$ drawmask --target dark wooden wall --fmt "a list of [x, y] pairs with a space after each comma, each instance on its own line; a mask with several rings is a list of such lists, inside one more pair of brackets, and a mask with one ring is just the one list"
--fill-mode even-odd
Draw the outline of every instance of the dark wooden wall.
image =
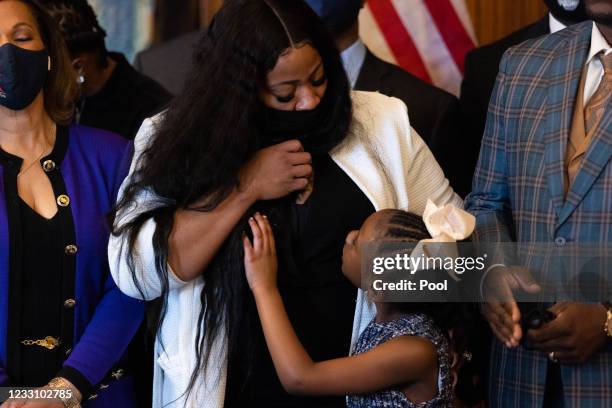
[[470, 13], [479, 44], [484, 45], [501, 38], [514, 31], [539, 19], [546, 14], [547, 8], [542, 0], [465, 0]]

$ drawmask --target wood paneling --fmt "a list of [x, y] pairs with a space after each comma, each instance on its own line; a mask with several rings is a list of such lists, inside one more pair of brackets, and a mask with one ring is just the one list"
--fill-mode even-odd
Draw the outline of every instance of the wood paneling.
[[221, 5], [222, 0], [200, 0], [200, 22], [202, 27], [207, 26], [210, 22], [212, 18]]
[[499, 39], [518, 29], [527, 25], [539, 19], [547, 13], [547, 8], [542, 0], [465, 0], [472, 18], [479, 44], [484, 45]]
[[162, 42], [192, 31], [198, 28], [200, 24], [200, 20], [198, 15], [200, 5], [198, 0], [185, 0], [181, 1], [171, 0], [155, 0], [155, 16], [154, 43]]

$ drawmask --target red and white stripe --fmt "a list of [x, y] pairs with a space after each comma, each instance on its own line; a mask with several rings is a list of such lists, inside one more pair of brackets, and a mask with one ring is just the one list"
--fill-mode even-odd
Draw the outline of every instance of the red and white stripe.
[[452, 93], [458, 96], [462, 77], [465, 54], [475, 46], [476, 42], [471, 20], [464, 0], [368, 0], [360, 15], [360, 35], [372, 52], [384, 60], [398, 65], [420, 78]]

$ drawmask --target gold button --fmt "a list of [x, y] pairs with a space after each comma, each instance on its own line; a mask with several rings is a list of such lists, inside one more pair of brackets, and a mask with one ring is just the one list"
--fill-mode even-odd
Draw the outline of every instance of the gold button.
[[122, 369], [117, 369], [111, 373], [111, 377], [116, 378], [114, 379], [118, 380], [123, 377], [124, 373], [124, 370]]
[[64, 307], [68, 309], [73, 308], [76, 303], [77, 302], [73, 299], [66, 299], [64, 303]]
[[65, 247], [65, 254], [68, 255], [74, 255], [76, 254], [78, 249], [76, 245], [70, 244]]
[[70, 198], [66, 195], [61, 195], [57, 197], [57, 204], [62, 207], [67, 207], [70, 203]]
[[45, 172], [50, 172], [54, 170], [55, 170], [56, 166], [55, 162], [51, 160], [46, 160], [43, 164], [42, 166]]

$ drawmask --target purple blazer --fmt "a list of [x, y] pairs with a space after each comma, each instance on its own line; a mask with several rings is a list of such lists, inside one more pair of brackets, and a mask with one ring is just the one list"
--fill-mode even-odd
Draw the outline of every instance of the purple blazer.
[[[71, 343], [63, 369], [81, 376], [91, 387], [92, 399], [83, 402], [86, 407], [104, 406], [123, 407], [135, 406], [133, 385], [130, 376], [114, 375], [112, 381], [108, 381], [111, 370], [124, 359], [128, 345], [141, 323], [144, 315], [144, 304], [122, 294], [116, 286], [109, 272], [107, 253], [108, 232], [105, 217], [114, 205], [119, 187], [127, 172], [133, 151], [132, 143], [110, 132], [76, 125], [68, 127], [58, 127], [57, 138], [53, 152], [40, 160], [44, 170], [48, 172], [55, 195], [64, 194], [70, 198], [69, 204], [62, 211], [69, 209], [73, 224], [74, 242], [79, 250], [73, 254], [74, 283], [70, 289], [76, 303], [68, 314], [72, 326]], [[11, 354], [8, 342], [10, 330], [9, 320], [11, 255], [9, 214], [11, 205], [6, 196], [8, 173], [21, 166], [21, 160], [4, 152], [0, 152], [0, 385], [9, 381], [6, 371]], [[57, 188], [65, 190], [58, 193]]]

